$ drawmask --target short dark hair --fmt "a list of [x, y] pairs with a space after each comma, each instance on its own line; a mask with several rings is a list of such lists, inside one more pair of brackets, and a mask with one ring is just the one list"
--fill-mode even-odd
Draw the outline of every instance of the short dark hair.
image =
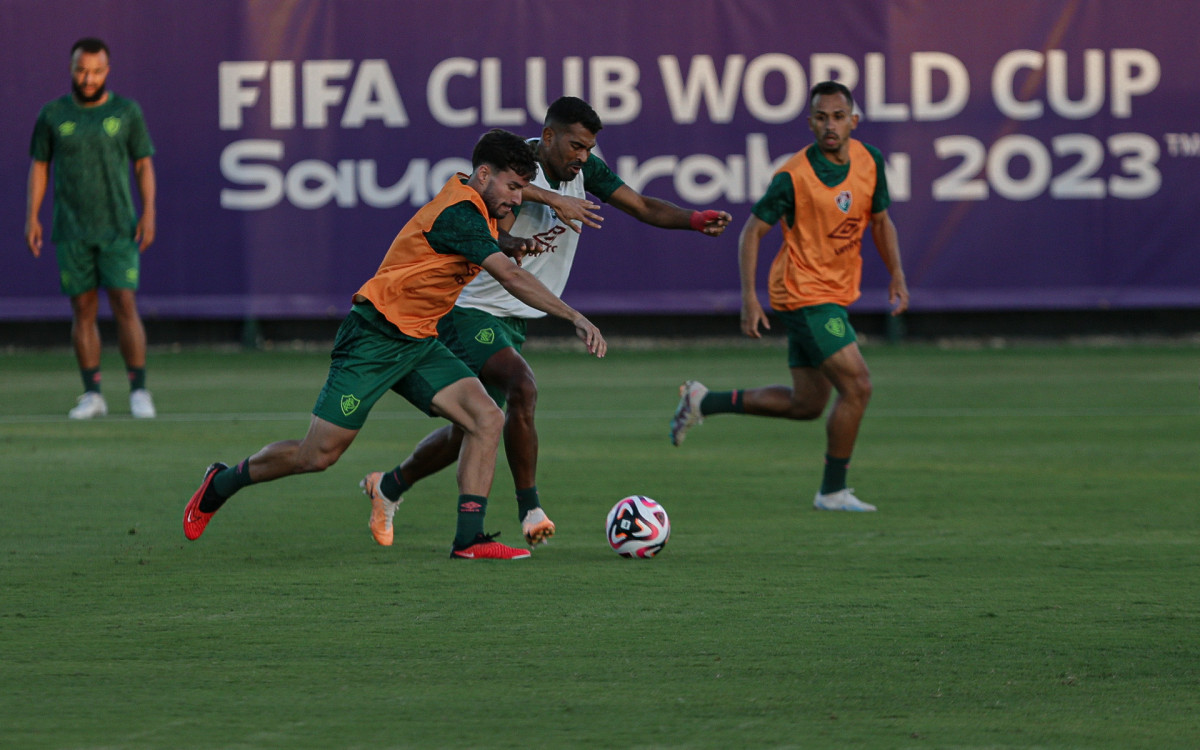
[[848, 87], [839, 82], [830, 80], [818, 83], [812, 87], [809, 99], [810, 107], [814, 105], [817, 97], [821, 96], [842, 94], [849, 104], [852, 111], [855, 106], [854, 99]]
[[547, 110], [544, 126], [553, 128], [557, 130], [576, 123], [582, 124], [592, 134], [598, 133], [603, 127], [600, 117], [587, 102], [579, 98], [571, 96], [563, 96], [553, 102]]
[[492, 129], [480, 137], [473, 151], [472, 158], [472, 167], [476, 168], [485, 163], [499, 171], [510, 170], [524, 178], [531, 179], [536, 173], [537, 165], [533, 148], [521, 137], [503, 129]]
[[111, 54], [105, 42], [99, 38], [89, 37], [84, 37], [75, 42], [71, 49], [71, 57], [73, 58], [78, 50], [92, 55], [103, 51], [111, 60]]

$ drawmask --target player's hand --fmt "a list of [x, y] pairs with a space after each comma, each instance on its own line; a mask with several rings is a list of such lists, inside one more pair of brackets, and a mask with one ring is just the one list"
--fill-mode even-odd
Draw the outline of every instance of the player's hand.
[[134, 238], [138, 245], [140, 252], [144, 252], [154, 241], [156, 236], [156, 226], [155, 217], [151, 215], [143, 214], [137, 224]]
[[761, 338], [760, 326], [765, 330], [770, 330], [770, 323], [760, 303], [755, 299], [744, 300], [741, 313], [741, 328], [743, 333], [750, 338]]
[[692, 229], [714, 237], [719, 236], [732, 220], [730, 213], [710, 209], [702, 211], [693, 211], [690, 222]]
[[599, 329], [585, 317], [580, 315], [574, 321], [577, 336], [584, 342], [587, 347], [588, 352], [599, 358], [603, 358], [606, 353], [607, 344]]
[[34, 258], [39, 258], [43, 242], [43, 230], [39, 220], [35, 217], [27, 221], [25, 232], [25, 236], [26, 242]]
[[602, 217], [595, 212], [600, 209], [600, 205], [585, 198], [569, 196], [560, 196], [553, 201], [551, 207], [563, 223], [578, 234], [582, 227], [575, 222], [597, 229], [601, 228]]
[[519, 267], [524, 257], [528, 255], [537, 256], [540, 252], [534, 239], [517, 237], [502, 231], [499, 236], [498, 242], [502, 252], [515, 260]]
[[907, 310], [909, 305], [909, 293], [903, 273], [899, 273], [891, 279], [889, 286], [888, 295], [889, 302], [892, 306], [891, 315], [897, 316]]

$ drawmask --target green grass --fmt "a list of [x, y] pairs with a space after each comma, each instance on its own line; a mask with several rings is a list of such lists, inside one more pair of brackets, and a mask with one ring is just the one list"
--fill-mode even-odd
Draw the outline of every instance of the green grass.
[[[392, 467], [436, 422], [388, 396], [340, 463], [327, 472], [249, 488], [229, 503], [197, 543], [183, 540], [180, 512], [209, 461], [238, 461], [269, 441], [301, 437], [328, 361], [325, 352], [155, 352], [149, 373], [162, 418], [148, 423], [129, 419], [116, 356], [105, 358], [111, 417], [77, 425], [63, 416], [79, 386], [69, 352], [0, 355], [0, 378], [8, 395], [0, 409], [0, 746], [16, 748], [362, 748], [415, 747], [1192, 748], [1200, 746], [1200, 561], [1198, 349], [1186, 347], [944, 349], [916, 346], [866, 348], [876, 388], [851, 470], [851, 483], [879, 514], [812, 512], [823, 446], [823, 425], [717, 415], [695, 430], [681, 449], [670, 447], [665, 431], [679, 381], [696, 376], [717, 389], [785, 381], [783, 353], [775, 342], [759, 347], [613, 351], [604, 361], [553, 349], [528, 353], [540, 380], [540, 489], [560, 533], [528, 562], [465, 564], [446, 559], [454, 522], [454, 477], [448, 471], [416, 486], [399, 511], [395, 547], [374, 545], [356, 482], [366, 471]], [[607, 549], [601, 525], [612, 502], [633, 492], [655, 497], [669, 510], [675, 531], [664, 553], [650, 561], [624, 561]], [[519, 540], [510, 476], [500, 462], [487, 527]]]

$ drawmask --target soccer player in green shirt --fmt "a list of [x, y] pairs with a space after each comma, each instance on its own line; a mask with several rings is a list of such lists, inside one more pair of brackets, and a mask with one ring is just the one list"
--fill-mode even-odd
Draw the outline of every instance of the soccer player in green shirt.
[[[136, 303], [141, 253], [154, 241], [156, 184], [152, 160], [154, 150], [138, 103], [106, 90], [110, 51], [102, 40], [84, 37], [71, 47], [72, 93], [49, 102], [40, 110], [32, 137], [25, 238], [33, 257], [40, 257], [44, 237], [38, 215], [45, 196], [53, 163], [54, 199], [51, 240], [55, 245], [62, 292], [70, 298], [73, 318], [72, 339], [85, 390], [68, 414], [73, 419], [89, 419], [107, 414], [108, 407], [100, 391], [100, 337], [97, 321], [100, 287], [106, 288], [117, 328], [119, 348], [126, 365], [130, 386], [130, 408], [134, 418], [153, 418], [157, 414], [150, 394], [145, 387], [146, 336]], [[127, 175], [132, 161], [142, 205], [141, 218], [135, 212]]]

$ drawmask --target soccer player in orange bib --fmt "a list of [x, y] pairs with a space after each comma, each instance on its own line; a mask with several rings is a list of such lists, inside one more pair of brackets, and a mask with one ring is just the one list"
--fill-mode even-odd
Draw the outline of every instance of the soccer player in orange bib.
[[[537, 248], [525, 258], [523, 266], [556, 295], [563, 293], [579, 246], [581, 224], [599, 229], [601, 219], [587, 193], [648, 225], [669, 229], [698, 231], [711, 238], [721, 235], [731, 218], [727, 212], [711, 209], [698, 212], [640, 193], [625, 183], [593, 152], [603, 124], [594, 109], [581, 99], [564, 95], [549, 106], [540, 139], [530, 140], [538, 162], [538, 172], [523, 191], [525, 202], [499, 225], [513, 236], [533, 239]], [[545, 315], [515, 298], [489, 273], [481, 273], [464, 288], [453, 310], [438, 321], [438, 335], [448, 348], [475, 372], [498, 405], [507, 409], [503, 437], [524, 537], [530, 546], [545, 543], [557, 530], [542, 508], [536, 481], [539, 445], [534, 413], [538, 396], [535, 375], [522, 355], [528, 321]], [[405, 492], [418, 481], [454, 463], [459, 453], [463, 433], [454, 425], [446, 425], [428, 435], [394, 472], [372, 472], [359, 483], [372, 502], [371, 529], [378, 544], [390, 545], [394, 537], [393, 518]]]
[[808, 123], [816, 141], [792, 156], [775, 175], [765, 195], [755, 204], [738, 240], [742, 299], [741, 329], [750, 338], [758, 338], [771, 325], [758, 299], [755, 284], [760, 242], [776, 222], [780, 223], [784, 241], [769, 270], [769, 301], [788, 330], [788, 358], [793, 384], [716, 392], [693, 380], [683, 383], [670, 431], [672, 443], [680, 446], [688, 430], [712, 414], [735, 413], [815, 421], [823, 414], [834, 389], [838, 393], [826, 422], [827, 445], [823, 478], [813, 504], [818, 510], [875, 511], [876, 507], [857, 498], [846, 482], [847, 469], [872, 389], [870, 377], [845, 309], [860, 296], [862, 236], [867, 227], [891, 277], [887, 295], [895, 316], [908, 308], [909, 294], [901, 263], [897, 231], [887, 212], [890, 201], [881, 151], [850, 137], [859, 120], [850, 90], [838, 82], [827, 81], [812, 87]]
[[531, 241], [500, 234], [498, 223], [522, 202], [522, 190], [537, 171], [533, 152], [523, 139], [507, 131], [491, 130], [478, 141], [472, 157], [473, 174], [456, 176], [399, 231], [376, 273], [353, 296], [353, 306], [336, 335], [328, 377], [316, 401], [306, 437], [271, 443], [234, 466], [213, 462], [185, 507], [183, 523], [186, 539], [199, 539], [213, 516], [233, 494], [247, 486], [297, 474], [322, 471], [333, 465], [353, 442], [376, 401], [391, 389], [428, 415], [444, 417], [459, 427], [464, 435], [458, 459], [458, 517], [450, 556], [455, 559], [519, 559], [529, 557], [529, 551], [497, 543], [483, 527], [504, 417], [477, 377], [437, 339], [437, 321], [450, 311], [466, 283], [485, 269], [512, 295], [535, 308], [570, 321], [590, 353], [603, 358], [607, 344], [597, 328], [509, 258], [519, 258], [532, 247]]

